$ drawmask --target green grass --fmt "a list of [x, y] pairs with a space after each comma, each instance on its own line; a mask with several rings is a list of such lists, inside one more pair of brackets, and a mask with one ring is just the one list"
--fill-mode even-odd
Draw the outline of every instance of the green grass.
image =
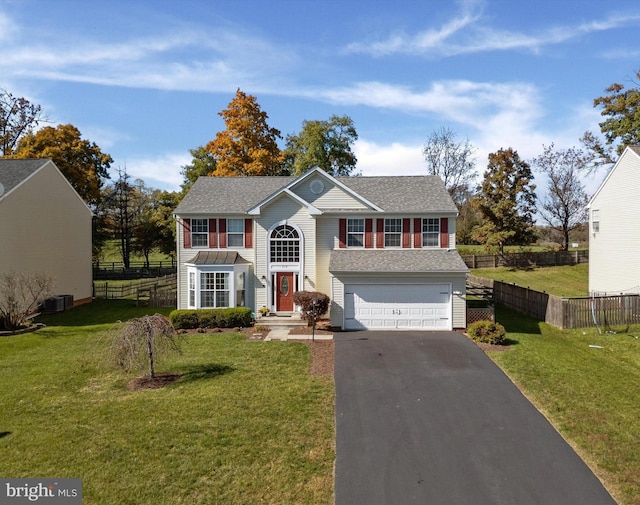
[[[118, 263], [122, 261], [122, 257], [120, 252], [119, 241], [117, 240], [108, 240], [104, 245], [101, 251], [99, 258], [100, 263], [109, 263], [114, 262]], [[150, 262], [155, 262], [164, 261], [171, 262], [171, 256], [153, 250], [150, 256]], [[145, 260], [144, 255], [131, 254], [130, 261], [133, 262], [144, 262]]]
[[[493, 253], [488, 253], [484, 245], [466, 245], [456, 244], [456, 248], [461, 255], [484, 255], [491, 254]], [[505, 246], [505, 252], [513, 253], [526, 252], [541, 252], [548, 251], [549, 247], [534, 245], [529, 246]]]
[[620, 504], [637, 505], [640, 499], [640, 327], [619, 328], [617, 333], [598, 334], [597, 329], [561, 330], [499, 307], [497, 318], [506, 328], [512, 344], [509, 351], [489, 353], [493, 360], [503, 369], [534, 404], [538, 407], [592, 468]]
[[0, 475], [7, 477], [79, 477], [83, 479], [83, 504], [212, 504], [216, 503], [325, 504], [332, 503], [334, 450], [333, 383], [330, 377], [309, 376], [310, 350], [305, 344], [289, 342], [250, 342], [241, 334], [229, 333], [189, 335], [183, 347], [184, 355], [172, 357], [159, 365], [156, 370], [179, 372], [183, 377], [172, 385], [159, 390], [131, 391], [125, 387], [132, 375], [105, 366], [106, 342], [100, 335], [116, 320], [138, 316], [148, 311], [125, 301], [101, 301], [44, 319], [48, 327], [35, 333], [0, 339], [0, 455]]
[[477, 269], [471, 270], [471, 274], [497, 280], [508, 283], [514, 283], [521, 286], [563, 297], [582, 297], [588, 295], [588, 262], [575, 265], [540, 267], [528, 269], [517, 269], [505, 267], [484, 269]]

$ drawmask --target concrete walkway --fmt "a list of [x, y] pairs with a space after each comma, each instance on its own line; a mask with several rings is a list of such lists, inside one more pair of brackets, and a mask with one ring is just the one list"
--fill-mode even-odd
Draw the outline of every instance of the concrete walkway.
[[[301, 334], [289, 334], [290, 328], [288, 327], [280, 328], [276, 327], [272, 327], [270, 332], [267, 335], [264, 340], [266, 341], [277, 340], [283, 341], [292, 340], [311, 340], [313, 335]], [[333, 334], [315, 334], [315, 340], [333, 340]]]

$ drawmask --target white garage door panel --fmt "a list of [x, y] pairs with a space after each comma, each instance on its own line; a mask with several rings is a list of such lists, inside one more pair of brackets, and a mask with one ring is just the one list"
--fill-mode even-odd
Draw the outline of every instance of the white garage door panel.
[[426, 284], [420, 285], [358, 285], [345, 285], [345, 329], [423, 329], [427, 330], [442, 329], [451, 329], [451, 295], [449, 285]]

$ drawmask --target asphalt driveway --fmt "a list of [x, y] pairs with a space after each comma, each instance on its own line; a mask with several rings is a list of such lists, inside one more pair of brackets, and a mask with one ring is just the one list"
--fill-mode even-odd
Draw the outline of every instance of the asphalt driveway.
[[500, 505], [597, 505], [616, 504], [594, 475], [564, 440], [491, 360], [465, 336], [454, 332], [348, 332], [335, 334], [336, 434], [336, 505], [402, 505], [415, 503], [433, 505]]

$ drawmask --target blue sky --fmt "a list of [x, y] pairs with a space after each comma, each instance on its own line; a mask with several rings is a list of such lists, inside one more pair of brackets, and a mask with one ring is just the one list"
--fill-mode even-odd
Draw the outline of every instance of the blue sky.
[[367, 1], [334, 0], [106, 1], [0, 0], [0, 86], [43, 106], [53, 123], [71, 123], [114, 158], [113, 168], [122, 167], [151, 187], [177, 190], [181, 181], [180, 167], [190, 162], [189, 150], [205, 144], [225, 127], [219, 115], [239, 88], [255, 97], [269, 117], [269, 124], [286, 135], [299, 132], [303, 120], [325, 120], [334, 114], [351, 116], [360, 135], [355, 149], [362, 175], [413, 175], [427, 172], [421, 150], [432, 131], [445, 126], [477, 146], [477, 169], [480, 174], [486, 167], [487, 153], [512, 146], [525, 160], [542, 153], [542, 146], [575, 147], [585, 130], [598, 131], [599, 112], [591, 104], [613, 81], [629, 85], [640, 66], [640, 4], [636, 1], [553, 0]]

